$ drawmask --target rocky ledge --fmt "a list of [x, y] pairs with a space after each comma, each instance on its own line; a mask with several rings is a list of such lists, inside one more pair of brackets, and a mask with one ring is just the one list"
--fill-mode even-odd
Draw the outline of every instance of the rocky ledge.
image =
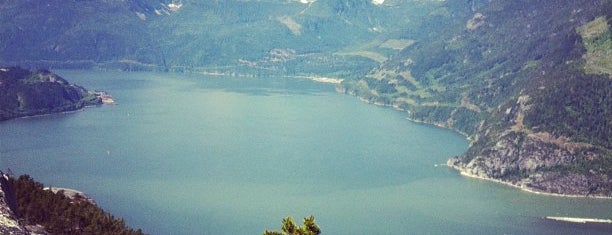
[[73, 189], [66, 188], [52, 187], [45, 187], [44, 190], [49, 190], [56, 194], [60, 194], [63, 195], [74, 202], [84, 202], [89, 203], [93, 205], [97, 205], [94, 199], [90, 197], [86, 194], [80, 191]]

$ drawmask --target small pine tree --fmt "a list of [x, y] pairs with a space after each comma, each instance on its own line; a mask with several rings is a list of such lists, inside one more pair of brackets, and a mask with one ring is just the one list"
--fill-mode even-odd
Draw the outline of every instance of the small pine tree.
[[297, 226], [294, 221], [292, 217], [287, 217], [282, 220], [281, 228], [282, 232], [276, 231], [267, 231], [269, 230], [264, 231], [263, 235], [317, 235], [321, 233], [319, 226], [315, 222], [314, 216], [310, 216], [303, 219], [303, 226]]

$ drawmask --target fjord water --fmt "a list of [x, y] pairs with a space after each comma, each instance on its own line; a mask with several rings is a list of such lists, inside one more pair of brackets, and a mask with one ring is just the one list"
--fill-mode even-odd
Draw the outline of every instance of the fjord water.
[[612, 200], [554, 197], [530, 194], [502, 185], [462, 177], [456, 172], [441, 165], [450, 157], [468, 149], [465, 138], [451, 131], [407, 121], [403, 112], [361, 103], [357, 98], [335, 93], [333, 86], [302, 80], [275, 78], [266, 79], [219, 77], [157, 73], [131, 73], [88, 71], [60, 71], [62, 76], [87, 88], [105, 90], [112, 94], [117, 102], [114, 106], [91, 107], [79, 112], [13, 120], [0, 123], [0, 156], [2, 169], [9, 168], [16, 174], [28, 174], [47, 185], [74, 188], [84, 191], [95, 199], [101, 207], [117, 216], [125, 218], [129, 225], [153, 234], [261, 234], [264, 229], [278, 229], [283, 216], [293, 215], [298, 220], [313, 213], [325, 234], [407, 234], [420, 233], [443, 234], [604, 234], [611, 231], [609, 226], [574, 225], [543, 220], [544, 216], [590, 217], [612, 219]]

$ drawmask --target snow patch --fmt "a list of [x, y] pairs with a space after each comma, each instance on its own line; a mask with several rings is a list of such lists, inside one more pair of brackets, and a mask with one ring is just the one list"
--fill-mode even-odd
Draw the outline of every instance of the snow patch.
[[372, 0], [372, 3], [375, 5], [379, 5], [383, 4], [385, 0]]
[[181, 1], [179, 0], [173, 0], [172, 3], [168, 4], [167, 6], [168, 10], [172, 11], [173, 12], [178, 12], [181, 8], [183, 5]]

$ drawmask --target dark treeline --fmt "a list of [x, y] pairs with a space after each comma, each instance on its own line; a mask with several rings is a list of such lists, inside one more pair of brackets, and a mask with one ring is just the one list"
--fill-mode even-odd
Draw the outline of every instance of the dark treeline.
[[43, 184], [35, 181], [28, 175], [22, 175], [17, 179], [11, 178], [10, 180], [15, 192], [17, 201], [17, 209], [16, 214], [25, 224], [32, 225], [41, 225], [45, 227], [46, 231], [52, 234], [110, 234], [133, 235], [144, 234], [140, 229], [134, 230], [126, 226], [123, 219], [114, 217], [95, 205], [84, 200], [70, 199], [60, 193], [54, 193], [49, 190], [44, 190]]

